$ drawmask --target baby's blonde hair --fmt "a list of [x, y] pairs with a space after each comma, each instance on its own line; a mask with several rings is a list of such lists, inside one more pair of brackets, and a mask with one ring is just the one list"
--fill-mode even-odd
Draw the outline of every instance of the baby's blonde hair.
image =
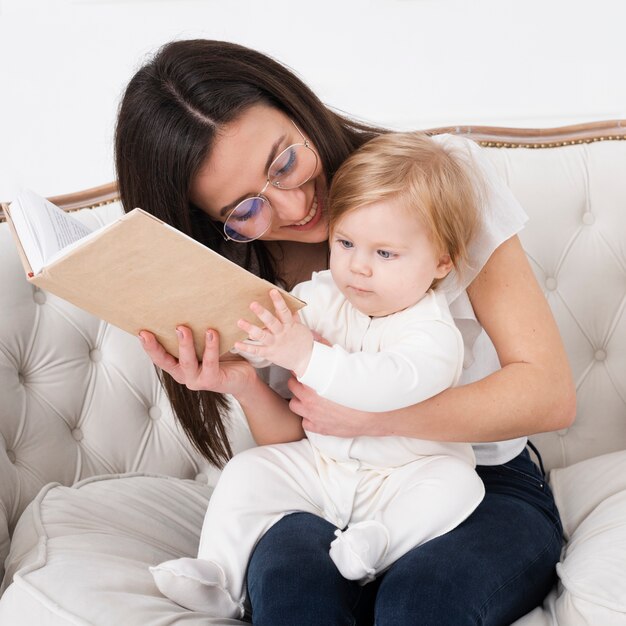
[[393, 200], [401, 203], [416, 214], [428, 228], [434, 244], [441, 253], [449, 255], [457, 273], [461, 272], [468, 264], [468, 247], [477, 227], [480, 211], [482, 186], [474, 168], [470, 168], [469, 149], [450, 147], [418, 132], [383, 134], [367, 142], [345, 161], [334, 176], [329, 195], [329, 225], [331, 234], [338, 222], [346, 213], [377, 202]]

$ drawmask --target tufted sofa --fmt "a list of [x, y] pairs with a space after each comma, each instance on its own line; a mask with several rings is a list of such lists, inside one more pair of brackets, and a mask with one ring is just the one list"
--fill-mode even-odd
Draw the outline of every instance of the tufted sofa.
[[[146, 567], [152, 564], [196, 552], [203, 514], [218, 474], [194, 450], [176, 424], [156, 373], [135, 338], [26, 283], [7, 225], [0, 222], [0, 578], [3, 574], [0, 624], [8, 626], [87, 624], [109, 625], [240, 624], [232, 620], [213, 620], [177, 607], [159, 594]], [[543, 131], [484, 128], [448, 128], [435, 131], [467, 134], [480, 142], [531, 217], [521, 239], [562, 332], [578, 388], [577, 422], [567, 430], [532, 437], [543, 457], [563, 517], [566, 539], [558, 569], [559, 581], [542, 606], [517, 622], [516, 626], [608, 626], [626, 622], [626, 122], [605, 122]], [[121, 212], [113, 185], [53, 199], [89, 224], [105, 224]], [[235, 451], [254, 445], [239, 407], [233, 403], [229, 427]]]

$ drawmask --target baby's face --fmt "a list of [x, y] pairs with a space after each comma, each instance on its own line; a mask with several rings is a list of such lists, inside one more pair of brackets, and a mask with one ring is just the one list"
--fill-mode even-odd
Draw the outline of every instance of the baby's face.
[[437, 252], [427, 229], [418, 217], [395, 200], [386, 200], [347, 213], [337, 222], [330, 238], [331, 253], [330, 268], [335, 282], [346, 298], [361, 312], [370, 316], [379, 317], [400, 311], [414, 304], [422, 298], [435, 278], [443, 278], [451, 269], [450, 256]]

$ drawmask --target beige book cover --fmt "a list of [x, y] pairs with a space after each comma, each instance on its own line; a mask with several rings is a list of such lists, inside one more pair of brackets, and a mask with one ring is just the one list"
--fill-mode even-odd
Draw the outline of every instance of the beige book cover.
[[[201, 359], [206, 329], [213, 328], [220, 333], [220, 353], [228, 352], [236, 341], [244, 339], [247, 335], [235, 326], [238, 319], [258, 320], [248, 308], [253, 299], [274, 310], [268, 292], [274, 285], [256, 276], [179, 231], [140, 209], [135, 209], [57, 254], [35, 274], [24, 250], [9, 205], [5, 211], [29, 281], [104, 320], [135, 335], [141, 330], [152, 331], [164, 347], [174, 355], [179, 354], [175, 326], [184, 325], [192, 328], [197, 356]], [[291, 311], [299, 310], [305, 303], [281, 290]]]

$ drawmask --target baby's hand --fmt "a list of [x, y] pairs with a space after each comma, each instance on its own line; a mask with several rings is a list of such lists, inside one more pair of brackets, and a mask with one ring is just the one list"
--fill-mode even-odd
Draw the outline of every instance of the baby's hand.
[[237, 342], [234, 347], [242, 353], [262, 357], [280, 366], [293, 371], [298, 376], [303, 375], [308, 365], [311, 356], [313, 345], [313, 334], [305, 325], [300, 322], [297, 316], [292, 314], [278, 290], [272, 289], [270, 294], [275, 310], [273, 314], [257, 302], [251, 303], [250, 308], [264, 325], [263, 329], [242, 319], [238, 320], [238, 326], [248, 334], [249, 339], [254, 340], [256, 344]]

